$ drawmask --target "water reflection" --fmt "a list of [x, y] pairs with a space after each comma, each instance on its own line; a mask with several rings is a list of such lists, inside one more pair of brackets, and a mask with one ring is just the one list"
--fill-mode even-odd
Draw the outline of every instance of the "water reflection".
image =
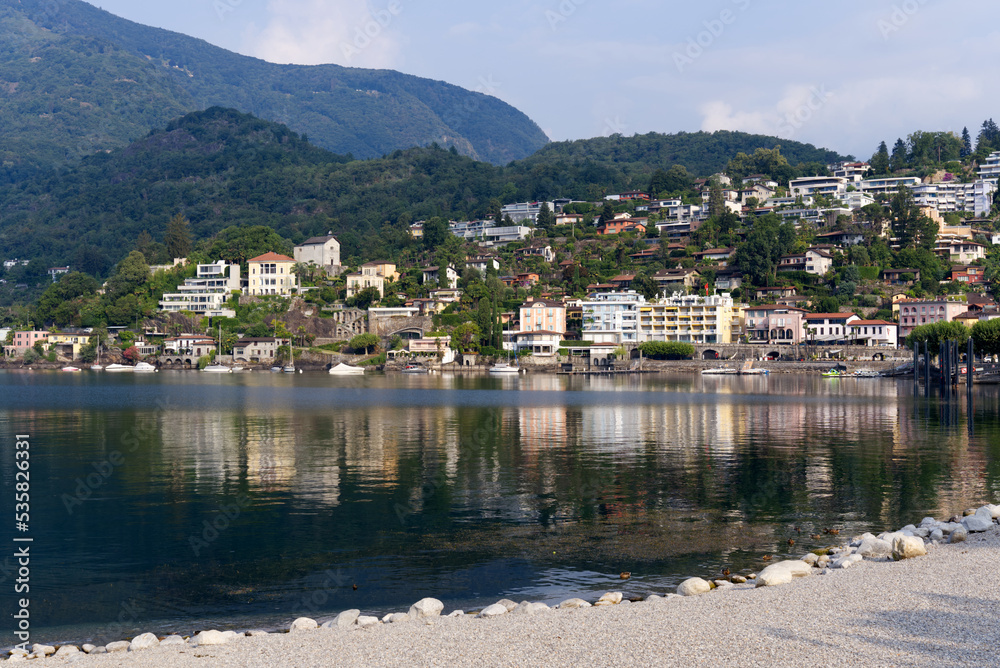
[[[212, 378], [167, 373], [141, 379], [0, 374], [7, 399], [0, 412], [4, 480], [12, 483], [11, 434], [29, 432], [39, 448], [34, 465], [38, 542], [61, 548], [39, 552], [38, 587], [47, 594], [37, 605], [42, 626], [82, 625], [64, 634], [100, 634], [101, 623], [118, 618], [128, 599], [148, 601], [132, 620], [137, 628], [154, 618], [165, 628], [201, 618], [242, 615], [282, 621], [303, 611], [318, 616], [341, 609], [393, 610], [424, 594], [467, 608], [505, 594], [558, 598], [604, 592], [623, 569], [633, 572], [625, 593], [661, 591], [686, 575], [760, 566], [760, 555], [790, 553], [786, 540], [798, 527], [796, 552], [813, 547], [807, 535], [833, 525], [851, 534], [949, 514], [1000, 492], [999, 392], [989, 386], [943, 399], [915, 397], [908, 382], [792, 375], [763, 377], [642, 376], [592, 378], [532, 375], [507, 378], [438, 375], [350, 378], [256, 374]], [[125, 461], [68, 511], [64, 498], [117, 450]], [[220, 512], [247, 498], [236, 516], [219, 523]], [[302, 603], [319, 590], [323, 603]], [[227, 525], [213, 534], [205, 522]]]

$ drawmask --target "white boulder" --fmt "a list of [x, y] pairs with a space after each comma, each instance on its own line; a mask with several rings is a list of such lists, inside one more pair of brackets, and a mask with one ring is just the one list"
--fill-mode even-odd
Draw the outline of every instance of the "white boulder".
[[497, 603], [484, 608], [477, 616], [481, 618], [487, 618], [499, 616], [508, 613], [507, 606]]
[[127, 650], [130, 644], [128, 641], [118, 641], [114, 642], [108, 643], [105, 647], [108, 653], [123, 651]]
[[315, 619], [305, 617], [301, 617], [293, 621], [288, 631], [292, 633], [316, 629], [319, 626]]
[[424, 598], [409, 607], [409, 616], [413, 619], [421, 619], [429, 617], [439, 617], [445, 605], [439, 600], [434, 598]]
[[684, 596], [694, 596], [704, 594], [710, 592], [712, 588], [710, 583], [700, 578], [695, 577], [686, 580], [677, 587], [677, 594]]
[[54, 655], [56, 658], [79, 654], [80, 652], [79, 648], [74, 645], [63, 645], [58, 648]]
[[410, 620], [411, 618], [408, 613], [390, 613], [386, 615], [381, 620], [383, 624], [396, 623]]
[[864, 558], [860, 553], [856, 553], [841, 558], [833, 562], [831, 568], [842, 569], [846, 569], [854, 565], [854, 564], [862, 562]]
[[544, 603], [538, 602], [530, 602], [524, 601], [511, 611], [512, 614], [520, 614], [532, 616], [542, 612], [552, 611], [550, 607]]
[[865, 539], [857, 549], [857, 554], [862, 557], [873, 558], [878, 558], [889, 557], [892, 552], [892, 543], [873, 537]]
[[621, 603], [624, 595], [620, 592], [608, 592], [599, 599], [595, 605], [616, 605]]
[[773, 586], [787, 584], [796, 578], [808, 576], [811, 574], [811, 566], [800, 560], [788, 560], [773, 564], [764, 569], [756, 578], [756, 587]]
[[151, 633], [144, 633], [134, 638], [129, 646], [129, 651], [135, 651], [152, 648], [160, 644], [157, 636]]
[[507, 608], [508, 613], [509, 612], [516, 608], [518, 604], [513, 601], [509, 599], [502, 599], [496, 603], [499, 605], [502, 605]]
[[186, 644], [185, 640], [179, 635], [171, 635], [166, 637], [160, 642], [160, 646], [182, 645]]
[[228, 641], [228, 636], [217, 630], [207, 630], [199, 633], [191, 638], [190, 643], [197, 646], [222, 645]]
[[896, 561], [916, 557], [926, 555], [926, 549], [923, 540], [917, 537], [907, 536], [899, 536], [893, 540], [892, 558]]
[[354, 626], [360, 614], [360, 610], [356, 609], [353, 609], [340, 612], [337, 617], [323, 624], [321, 628], [328, 629], [346, 629]]
[[570, 609], [587, 608], [591, 607], [591, 603], [579, 598], [571, 598], [560, 603], [557, 607], [560, 609]]
[[380, 621], [377, 617], [373, 616], [359, 616], [356, 622], [358, 626], [362, 628], [366, 628], [378, 625]]

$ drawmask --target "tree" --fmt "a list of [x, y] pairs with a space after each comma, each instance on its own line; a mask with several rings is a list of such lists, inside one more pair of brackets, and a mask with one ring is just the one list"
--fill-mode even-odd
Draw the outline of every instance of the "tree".
[[632, 288], [639, 292], [648, 300], [652, 300], [660, 296], [661, 291], [659, 285], [650, 277], [644, 273], [636, 277], [632, 284]]
[[648, 192], [651, 198], [655, 198], [665, 193], [669, 193], [670, 189], [668, 185], [669, 180], [666, 172], [661, 169], [657, 169], [651, 178], [648, 188]]
[[913, 191], [905, 187], [901, 187], [893, 196], [890, 205], [890, 210], [892, 215], [894, 236], [898, 239], [901, 248], [915, 248], [920, 247], [928, 249], [933, 248], [938, 230], [937, 224], [921, 212], [913, 197]]
[[133, 364], [137, 363], [141, 358], [141, 356], [135, 346], [129, 346], [122, 354], [123, 358], [129, 362]]
[[986, 321], [979, 321], [975, 323], [971, 329], [971, 333], [976, 351], [981, 355], [1000, 355], [1000, 319], [993, 319]]
[[898, 138], [895, 144], [891, 155], [890, 164], [892, 172], [897, 172], [905, 169], [908, 163], [907, 145], [902, 138]]
[[614, 219], [614, 206], [610, 200], [606, 200], [603, 205], [601, 217], [602, 222], [606, 223]]
[[961, 137], [962, 143], [961, 158], [967, 158], [973, 153], [973, 149], [971, 137], [967, 127], [963, 127]]
[[977, 139], [977, 144], [976, 148], [977, 152], [997, 150], [1000, 146], [1000, 128], [991, 118], [983, 122], [980, 132]]
[[542, 229], [552, 229], [555, 225], [555, 215], [549, 207], [547, 202], [543, 202], [540, 207], [536, 219], [536, 226]]
[[937, 322], [919, 326], [913, 329], [906, 339], [905, 346], [911, 350], [916, 343], [922, 347], [925, 341], [928, 346], [928, 350], [931, 355], [938, 355], [941, 343], [946, 340], [950, 340], [964, 344], [968, 339], [971, 333], [968, 327], [959, 322]]
[[435, 216], [431, 218], [424, 223], [423, 234], [424, 247], [428, 250], [432, 251], [444, 243], [449, 233], [449, 227], [447, 221], [440, 217]]
[[178, 213], [169, 220], [164, 238], [164, 243], [169, 258], [186, 258], [190, 253], [192, 249], [190, 226], [188, 219], [182, 214]]
[[709, 213], [710, 218], [720, 216], [726, 210], [723, 190], [721, 185], [717, 179], [713, 178], [710, 184]]
[[369, 287], [362, 290], [353, 297], [346, 300], [346, 305], [353, 308], [357, 308], [363, 310], [367, 310], [373, 303], [377, 303], [381, 298], [379, 291], [376, 287]]
[[472, 322], [465, 322], [455, 327], [452, 332], [451, 339], [451, 347], [458, 352], [463, 353], [478, 350], [481, 333], [479, 326]]
[[78, 315], [80, 303], [73, 302], [80, 297], [89, 297], [95, 295], [98, 287], [97, 281], [85, 274], [78, 272], [71, 272], [62, 276], [59, 281], [49, 286], [39, 299], [37, 305], [36, 316], [41, 323], [53, 322], [58, 326], [67, 326]]
[[691, 343], [675, 342], [658, 342], [650, 341], [639, 344], [639, 349], [645, 356], [658, 359], [689, 359], [695, 355], [695, 347]]
[[353, 351], [364, 350], [364, 354], [369, 354], [369, 349], [378, 347], [379, 339], [377, 335], [369, 333], [355, 335], [348, 343], [349, 346]]
[[882, 141], [879, 146], [878, 149], [871, 159], [870, 166], [876, 176], [885, 175], [889, 173], [890, 169], [890, 158], [886, 142]]
[[759, 286], [769, 285], [771, 280], [776, 278], [777, 268], [780, 258], [791, 250], [795, 242], [796, 234], [794, 224], [790, 221], [782, 222], [778, 216], [772, 213], [753, 220], [752, 227], [745, 242], [736, 249], [735, 264], [752, 283]]
[[270, 227], [260, 225], [256, 226], [232, 226], [224, 229], [210, 240], [202, 244], [203, 252], [211, 258], [218, 258], [230, 263], [241, 264], [245, 267], [248, 260], [268, 252], [274, 252], [290, 256], [292, 252], [292, 246], [290, 242], [279, 235]]
[[116, 268], [113, 276], [108, 280], [105, 293], [108, 301], [113, 303], [123, 296], [133, 294], [148, 283], [150, 276], [150, 269], [143, 255], [137, 251], [133, 251], [120, 262]]

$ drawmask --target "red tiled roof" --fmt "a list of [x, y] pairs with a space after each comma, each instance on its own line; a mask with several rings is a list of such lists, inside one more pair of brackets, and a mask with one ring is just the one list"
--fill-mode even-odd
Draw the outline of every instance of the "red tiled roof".
[[250, 259], [249, 262], [296, 262], [293, 258], [273, 252], [269, 252], [260, 256]]

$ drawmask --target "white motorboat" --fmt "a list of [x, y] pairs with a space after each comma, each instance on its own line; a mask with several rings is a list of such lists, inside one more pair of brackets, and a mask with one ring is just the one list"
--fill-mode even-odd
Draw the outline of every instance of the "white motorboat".
[[365, 371], [363, 368], [340, 363], [335, 367], [331, 367], [328, 372], [331, 375], [341, 375], [345, 376], [350, 375], [364, 375]]
[[127, 365], [119, 364], [115, 363], [107, 366], [104, 370], [107, 372], [134, 372], [135, 368], [131, 366]]
[[710, 368], [708, 369], [703, 369], [701, 372], [702, 375], [738, 375], [738, 370], [731, 368]]
[[295, 373], [296, 371], [294, 365], [286, 365], [282, 370], [286, 373]]
[[220, 364], [213, 364], [205, 367], [202, 371], [208, 373], [231, 373], [232, 369], [224, 365]]
[[405, 366], [402, 370], [402, 373], [409, 374], [426, 374], [430, 372], [427, 368], [417, 365], [411, 365], [413, 364]]
[[517, 375], [520, 371], [518, 367], [511, 366], [506, 363], [500, 363], [493, 366], [489, 369], [489, 373], [495, 375]]
[[72, 366], [66, 366], [61, 369], [62, 372], [80, 372], [81, 370], [82, 369]]
[[144, 362], [139, 362], [133, 369], [134, 372], [139, 373], [152, 373], [158, 371], [154, 365]]

